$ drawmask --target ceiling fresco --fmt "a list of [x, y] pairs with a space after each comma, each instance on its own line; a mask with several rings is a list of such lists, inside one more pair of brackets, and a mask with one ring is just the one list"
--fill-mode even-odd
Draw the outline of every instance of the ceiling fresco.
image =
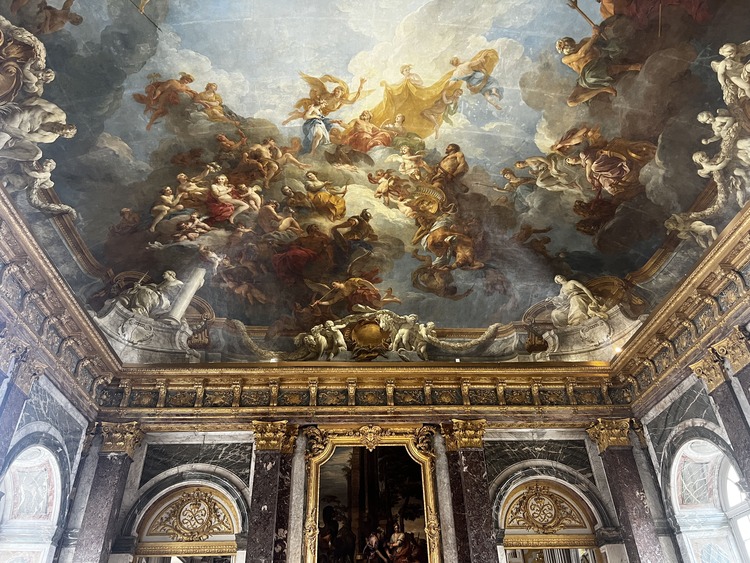
[[73, 0], [0, 0], [0, 159], [5, 187], [56, 265], [125, 362], [304, 360], [607, 360], [695, 264], [745, 202], [750, 174], [749, 25], [745, 0], [408, 1]]

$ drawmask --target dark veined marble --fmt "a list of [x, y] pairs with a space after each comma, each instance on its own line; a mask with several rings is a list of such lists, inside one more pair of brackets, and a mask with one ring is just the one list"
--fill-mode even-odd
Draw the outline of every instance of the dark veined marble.
[[59, 431], [62, 436], [66, 446], [68, 459], [72, 468], [74, 463], [85, 427], [67, 411], [73, 408], [70, 404], [62, 405], [37, 382], [32, 388], [29, 398], [25, 403], [18, 426], [19, 428], [36, 421], [46, 422]]
[[667, 440], [673, 429], [684, 420], [695, 419], [701, 419], [718, 424], [716, 416], [702, 382], [698, 381], [688, 389], [662, 412], [646, 425], [658, 459], [661, 458]]
[[583, 440], [563, 440], [557, 441], [547, 440], [545, 441], [501, 441], [485, 442], [485, 456], [489, 482], [493, 481], [500, 473], [512, 465], [525, 461], [538, 460], [556, 461], [577, 471], [593, 482], [593, 475], [585, 443]]
[[214, 465], [224, 468], [238, 476], [245, 483], [249, 483], [252, 452], [252, 443], [227, 443], [225, 444], [149, 444], [139, 487], [154, 477], [167, 470], [183, 465], [193, 463], [200, 463]]

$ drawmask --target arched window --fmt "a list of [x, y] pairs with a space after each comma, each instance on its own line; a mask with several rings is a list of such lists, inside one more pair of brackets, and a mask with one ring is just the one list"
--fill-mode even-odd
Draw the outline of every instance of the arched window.
[[0, 503], [0, 560], [45, 563], [52, 560], [54, 553], [53, 541], [62, 504], [61, 476], [59, 464], [53, 453], [41, 446], [32, 446], [22, 451], [10, 465], [0, 485], [2, 496]]
[[684, 544], [690, 548], [693, 556], [688, 559], [699, 563], [731, 563], [736, 562], [750, 563], [750, 504], [739, 484], [739, 477], [730, 460], [720, 449], [707, 440], [697, 439], [688, 442], [678, 450], [671, 472], [672, 503], [680, 530], [685, 540]]
[[721, 496], [722, 508], [729, 519], [733, 532], [743, 556], [746, 561], [750, 561], [750, 500], [740, 485], [740, 478], [735, 468], [726, 457], [720, 472], [722, 485]]

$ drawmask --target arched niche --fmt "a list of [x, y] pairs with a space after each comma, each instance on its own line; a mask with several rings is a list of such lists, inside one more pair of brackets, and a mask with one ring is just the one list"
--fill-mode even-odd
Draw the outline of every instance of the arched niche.
[[143, 514], [136, 527], [137, 540], [135, 553], [138, 561], [147, 561], [151, 558], [164, 557], [202, 557], [221, 556], [234, 557], [237, 553], [236, 535], [241, 531], [241, 520], [238, 508], [230, 496], [224, 490], [205, 484], [190, 484], [170, 490], [154, 500]]
[[23, 555], [23, 561], [32, 561], [36, 563], [45, 563], [52, 560], [54, 553], [53, 540], [56, 534], [64, 496], [62, 474], [57, 456], [45, 446], [33, 445], [20, 451], [9, 465], [0, 483], [0, 492], [2, 496], [0, 503], [0, 560], [5, 561], [8, 554]]
[[533, 478], [516, 483], [503, 497], [498, 513], [498, 522], [504, 533], [503, 546], [506, 551], [555, 550], [567, 550], [586, 555], [590, 563], [603, 560], [597, 546], [595, 532], [601, 521], [583, 495], [570, 486], [555, 479]]

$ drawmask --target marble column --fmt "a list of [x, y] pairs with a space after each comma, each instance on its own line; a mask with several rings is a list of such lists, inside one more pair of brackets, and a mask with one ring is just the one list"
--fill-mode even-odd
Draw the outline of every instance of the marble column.
[[493, 537], [492, 514], [483, 445], [483, 438], [486, 425], [484, 420], [454, 420], [442, 427], [445, 440], [452, 501], [457, 563], [480, 562], [484, 563], [497, 562], [497, 548]]
[[630, 439], [631, 419], [619, 419], [615, 420], [600, 419], [587, 430], [590, 437], [597, 443], [619, 522], [622, 536], [630, 563], [660, 563], [667, 560], [662, 550], [661, 544], [647, 500]]
[[[288, 531], [291, 478], [291, 465], [297, 431], [296, 427], [287, 425], [287, 421], [271, 422], [253, 421], [255, 441], [253, 481], [246, 555], [246, 560], [258, 563], [286, 562], [286, 535]], [[276, 546], [282, 546], [280, 554], [275, 551]]]
[[102, 432], [102, 443], [82, 521], [74, 556], [75, 563], [103, 563], [108, 561], [111, 547], [115, 535], [117, 518], [124, 494], [128, 473], [135, 449], [140, 442], [143, 435], [137, 422], [125, 423], [111, 423], [103, 422], [99, 424]]
[[750, 379], [750, 353], [744, 333], [736, 327], [727, 337], [715, 343], [699, 362], [694, 363], [690, 367], [695, 375], [703, 380], [709, 393], [715, 404], [718, 414], [724, 425], [740, 471], [746, 482], [750, 483], [750, 408], [748, 401], [747, 391], [743, 382]]
[[24, 405], [30, 394], [33, 383], [44, 373], [44, 365], [28, 358], [25, 347], [21, 353], [11, 358], [8, 369], [7, 387], [0, 404], [0, 473], [4, 469], [7, 459], [8, 452], [17, 426], [22, 414]]

